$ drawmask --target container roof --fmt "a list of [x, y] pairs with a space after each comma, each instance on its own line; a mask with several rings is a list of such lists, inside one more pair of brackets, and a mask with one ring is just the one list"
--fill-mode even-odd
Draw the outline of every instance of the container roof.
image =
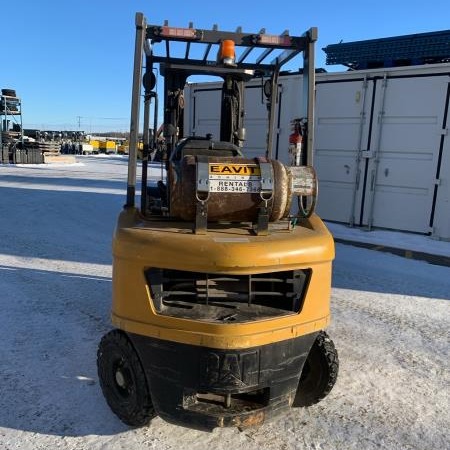
[[332, 44], [324, 48], [327, 65], [343, 65], [353, 69], [364, 69], [440, 63], [450, 61], [450, 30], [424, 33], [344, 43]]

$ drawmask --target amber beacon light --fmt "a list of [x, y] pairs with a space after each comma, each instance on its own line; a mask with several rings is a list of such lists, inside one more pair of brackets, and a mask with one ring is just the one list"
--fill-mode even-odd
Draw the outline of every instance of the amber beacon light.
[[226, 65], [234, 65], [235, 63], [235, 44], [233, 40], [223, 40], [221, 44], [220, 51], [220, 58], [222, 62]]

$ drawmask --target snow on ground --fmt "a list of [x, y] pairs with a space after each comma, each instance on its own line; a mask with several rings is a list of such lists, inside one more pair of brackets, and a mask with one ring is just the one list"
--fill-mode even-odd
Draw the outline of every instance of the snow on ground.
[[[74, 165], [0, 166], [0, 309], [0, 450], [31, 449], [227, 449], [231, 448], [266, 449], [449, 449], [449, 387], [450, 269], [371, 250], [337, 244], [333, 278], [332, 308], [333, 320], [329, 331], [339, 351], [340, 371], [338, 382], [330, 395], [321, 403], [308, 409], [294, 409], [271, 423], [241, 432], [236, 429], [219, 429], [206, 433], [171, 425], [156, 417], [147, 428], [129, 429], [112, 414], [102, 396], [96, 372], [96, 349], [101, 336], [110, 329], [109, 314], [111, 291], [111, 237], [117, 215], [125, 200], [126, 160], [122, 158], [80, 157]], [[434, 251], [446, 251], [446, 243], [435, 242]]]
[[353, 241], [362, 243], [366, 243], [394, 248], [435, 255], [450, 257], [450, 242], [437, 240], [432, 237], [420, 235], [412, 233], [407, 233], [376, 229], [369, 231], [363, 228], [353, 228], [345, 225], [334, 223], [327, 223], [328, 227], [335, 237], [348, 241]]

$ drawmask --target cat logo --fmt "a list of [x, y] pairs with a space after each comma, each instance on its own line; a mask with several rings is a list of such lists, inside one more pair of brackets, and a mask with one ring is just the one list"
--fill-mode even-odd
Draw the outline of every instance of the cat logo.
[[203, 362], [204, 368], [203, 372], [205, 377], [204, 382], [206, 386], [223, 387], [235, 387], [240, 388], [254, 385], [258, 383], [259, 373], [259, 352], [253, 351], [251, 352], [238, 354], [234, 353], [220, 354], [209, 352], [204, 358]]

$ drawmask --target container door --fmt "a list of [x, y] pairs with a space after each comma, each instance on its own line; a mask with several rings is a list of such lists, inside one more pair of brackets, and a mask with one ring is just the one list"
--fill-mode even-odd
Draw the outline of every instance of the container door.
[[274, 137], [273, 150], [274, 148], [274, 157], [286, 165], [291, 165], [291, 157], [289, 154], [289, 137], [291, 133], [291, 122], [295, 119], [299, 119], [303, 117], [302, 107], [303, 83], [303, 77], [298, 75], [281, 77], [281, 85], [279, 88], [279, 96], [277, 102], [277, 107], [275, 120], [277, 127], [277, 131]]
[[371, 144], [366, 176], [363, 218], [363, 225], [423, 233], [429, 232], [435, 191], [437, 167], [438, 162], [448, 81], [447, 77], [417, 77], [377, 80], [377, 85], [371, 136]]
[[220, 139], [220, 119], [221, 91], [221, 87], [212, 87], [208, 88], [194, 88], [192, 108], [193, 120], [192, 135], [203, 137], [210, 133], [213, 137], [213, 139], [218, 140]]
[[370, 115], [373, 92], [373, 81], [359, 80], [318, 83], [316, 87], [316, 119], [314, 164], [317, 172], [319, 183], [319, 192], [317, 212], [323, 219], [359, 225], [359, 221], [363, 200], [363, 186], [365, 166], [365, 159], [370, 133]]
[[[268, 115], [266, 104], [262, 96], [262, 90], [261, 83], [255, 84], [248, 84], [245, 89], [244, 105], [246, 110], [246, 114], [244, 118], [244, 126], [246, 129], [246, 139], [244, 143], [243, 149], [245, 156], [250, 158], [265, 155], [266, 147]], [[216, 140], [220, 140], [221, 90], [221, 85], [211, 85], [211, 87], [203, 88], [194, 88], [193, 99], [189, 112], [193, 117], [191, 132], [197, 136], [206, 136], [207, 133], [211, 133]]]
[[264, 98], [261, 84], [260, 82], [256, 84], [247, 83], [245, 90], [245, 96], [244, 103], [245, 109], [244, 126], [246, 130], [246, 139], [244, 143], [243, 150], [246, 157], [250, 158], [262, 156], [265, 156], [267, 135], [268, 115], [265, 98]]

